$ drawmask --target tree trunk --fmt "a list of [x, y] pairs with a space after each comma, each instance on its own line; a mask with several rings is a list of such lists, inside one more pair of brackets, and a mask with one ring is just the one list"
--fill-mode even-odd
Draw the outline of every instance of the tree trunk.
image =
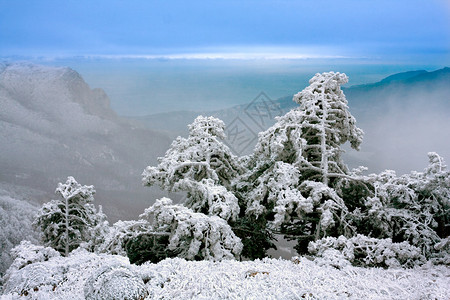
[[69, 205], [68, 200], [69, 199], [65, 198], [65, 237], [65, 257], [67, 257], [69, 253]]
[[322, 97], [322, 106], [323, 112], [321, 120], [321, 167], [323, 174], [323, 184], [327, 186], [328, 186], [328, 157], [327, 153], [326, 136], [326, 122], [328, 117], [328, 113], [327, 109], [328, 109], [324, 93], [325, 87], [323, 87], [322, 94], [321, 99]]

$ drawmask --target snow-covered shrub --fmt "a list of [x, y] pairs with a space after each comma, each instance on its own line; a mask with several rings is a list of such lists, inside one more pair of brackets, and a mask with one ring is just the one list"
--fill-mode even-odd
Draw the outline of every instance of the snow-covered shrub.
[[358, 235], [348, 238], [341, 236], [337, 238], [333, 237], [326, 237], [309, 244], [308, 249], [310, 253], [318, 257], [318, 262], [322, 263], [326, 263], [338, 267], [346, 266], [345, 259], [354, 265], [358, 266], [375, 267], [411, 267], [424, 262], [424, 256], [420, 254], [420, 249], [406, 242], [398, 243], [393, 243], [391, 239], [377, 239], [358, 234]]
[[[48, 278], [49, 285], [40, 285], [37, 291], [31, 290], [25, 299], [65, 299], [82, 300], [92, 295], [97, 299], [114, 299], [113, 291], [118, 292], [119, 297], [133, 296], [140, 292], [141, 285], [140, 278], [148, 295], [142, 293], [142, 298], [149, 299], [440, 299], [449, 299], [450, 293], [449, 288], [450, 268], [443, 266], [426, 265], [412, 269], [402, 269], [363, 268], [349, 266], [339, 269], [319, 264], [304, 257], [298, 258], [296, 262], [279, 259], [266, 259], [251, 261], [188, 261], [178, 258], [164, 260], [156, 264], [147, 263], [139, 266], [130, 265], [125, 257], [119, 256], [94, 254], [81, 249], [72, 251], [68, 257], [54, 257], [45, 262], [39, 262], [39, 267], [32, 273], [41, 274], [43, 278]], [[0, 299], [20, 299], [20, 291], [12, 293], [4, 291]], [[119, 291], [115, 288], [125, 286], [131, 287]], [[43, 274], [38, 269], [42, 267], [49, 273]], [[115, 284], [111, 285], [106, 279], [110, 277]], [[63, 277], [54, 287], [55, 279]], [[86, 296], [85, 290], [93, 293]], [[102, 281], [105, 285], [99, 286]]]
[[39, 263], [45, 262], [54, 257], [59, 257], [60, 253], [52, 248], [35, 245], [28, 241], [23, 241], [11, 250], [11, 255], [14, 260], [4, 277], [5, 282], [4, 291], [10, 293], [15, 293], [24, 295], [36, 290], [41, 286], [53, 287], [62, 278], [56, 270], [57, 269], [51, 269]]
[[53, 200], [44, 204], [39, 211], [33, 224], [41, 233], [41, 239], [46, 246], [50, 246], [66, 256], [73, 250], [80, 246], [84, 242], [86, 242], [96, 237], [91, 235], [99, 232], [98, 226], [108, 226], [105, 222], [106, 217], [102, 212], [98, 213], [94, 205], [92, 204], [95, 191], [93, 186], [82, 186], [72, 177], [68, 177], [66, 183], [59, 183], [55, 193], [62, 197], [57, 200]]
[[103, 253], [126, 256], [126, 245], [129, 240], [139, 235], [147, 232], [152, 231], [151, 225], [148, 221], [144, 220], [140, 220], [122, 221], [121, 220], [113, 224], [113, 225], [109, 230], [107, 234], [104, 238], [103, 242], [96, 247], [95, 252], [99, 253]]
[[388, 237], [395, 241], [406, 241], [421, 248], [422, 253], [428, 258], [445, 249], [436, 246], [449, 236], [450, 218], [450, 173], [446, 168], [443, 159], [437, 154], [430, 151], [429, 156], [430, 163], [424, 172], [415, 172], [397, 177], [394, 171], [386, 171], [380, 174], [372, 175], [368, 178], [375, 187], [375, 196], [366, 198], [366, 206], [368, 210], [368, 223], [378, 232], [380, 237]]
[[156, 203], [145, 211], [140, 217], [150, 221], [152, 219], [152, 226], [156, 232], [169, 233], [169, 242], [168, 249], [179, 252], [178, 256], [189, 260], [198, 259], [218, 260], [225, 259], [232, 259], [238, 257], [242, 250], [242, 245], [241, 241], [233, 232], [231, 228], [224, 219], [216, 216], [210, 216], [200, 213], [195, 213], [191, 209], [177, 205], [172, 205], [172, 200], [167, 198], [156, 200]]
[[175, 256], [177, 252], [168, 250], [167, 246], [169, 243], [168, 239], [169, 233], [155, 233], [153, 228], [149, 221], [141, 219], [140, 220], [122, 221], [116, 222], [109, 230], [102, 243], [95, 248], [95, 252], [102, 253], [126, 256], [129, 258], [131, 263], [141, 264], [147, 261], [155, 263], [165, 258]]
[[5, 279], [3, 293], [10, 296], [14, 299], [21, 295], [27, 295], [33, 299], [143, 299], [146, 293], [142, 276], [136, 270], [135, 266], [131, 265], [126, 257], [120, 256], [92, 253], [80, 248], [73, 251], [67, 257], [61, 256], [59, 252], [49, 247], [36, 246], [24, 241], [22, 244], [14, 249], [14, 253], [17, 257], [8, 271], [8, 275]]
[[23, 296], [27, 296], [35, 292], [50, 292], [55, 290], [60, 282], [64, 279], [64, 273], [61, 266], [53, 265], [49, 265], [38, 262], [28, 265], [21, 269], [16, 271], [9, 276], [4, 287], [4, 292]]
[[46, 247], [38, 245], [34, 245], [29, 241], [23, 240], [19, 245], [15, 247], [11, 250], [11, 254], [14, 261], [10, 268], [11, 269], [20, 269], [26, 266], [26, 265], [38, 262], [47, 261], [51, 258], [60, 256], [59, 252], [50, 247]]
[[125, 266], [120, 264], [108, 265], [101, 267], [89, 277], [84, 286], [84, 295], [86, 300], [93, 300], [126, 299], [130, 300], [135, 299], [144, 299], [147, 293], [144, 282], [141, 277], [132, 270], [129, 266]]

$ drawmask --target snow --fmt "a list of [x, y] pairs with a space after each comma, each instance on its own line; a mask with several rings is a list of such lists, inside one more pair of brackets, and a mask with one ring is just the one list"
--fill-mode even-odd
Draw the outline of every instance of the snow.
[[210, 216], [200, 213], [196, 213], [187, 207], [176, 205], [172, 205], [172, 200], [168, 198], [157, 199], [154, 205], [147, 209], [140, 217], [150, 220], [153, 219], [153, 226], [156, 232], [169, 232], [169, 242], [168, 249], [181, 251], [178, 256], [192, 260], [200, 257], [209, 260], [233, 259], [240, 255], [243, 246], [241, 240], [236, 236], [227, 222], [223, 219], [217, 216]]
[[[17, 271], [16, 276], [40, 275], [40, 280], [26, 280], [21, 283], [8, 282], [1, 299], [16, 299], [21, 293], [24, 299], [122, 299], [126, 297], [130, 299], [177, 299], [402, 299], [450, 299], [450, 266], [434, 266], [429, 264], [411, 269], [394, 268], [390, 269], [353, 267], [348, 265], [338, 269], [329, 265], [321, 264], [304, 257], [296, 258], [291, 261], [287, 260], [266, 258], [261, 260], [239, 262], [226, 260], [220, 262], [206, 261], [187, 261], [180, 258], [166, 259], [156, 264], [147, 263], [140, 266], [130, 264], [125, 257], [113, 255], [98, 255], [82, 250], [76, 250], [66, 258], [59, 256], [52, 257], [46, 261], [36, 262]], [[19, 285], [23, 290], [18, 290]]]

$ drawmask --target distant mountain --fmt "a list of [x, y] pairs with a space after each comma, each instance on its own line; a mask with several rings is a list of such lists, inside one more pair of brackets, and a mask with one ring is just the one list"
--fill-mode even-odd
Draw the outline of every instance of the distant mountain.
[[395, 74], [388, 77], [376, 83], [354, 86], [347, 88], [343, 88], [344, 91], [350, 104], [355, 106], [366, 105], [372, 102], [384, 101], [394, 96], [398, 98], [398, 101], [403, 102], [408, 101], [408, 98], [415, 97], [424, 93], [429, 93], [432, 98], [436, 92], [443, 94], [443, 100], [449, 100], [445, 95], [450, 89], [450, 68], [446, 67], [432, 72], [422, 71], [414, 71]]
[[140, 175], [147, 165], [156, 163], [156, 157], [163, 155], [172, 140], [163, 133], [134, 125], [116, 115], [110, 107], [107, 95], [100, 89], [91, 89], [77, 72], [69, 68], [48, 67], [27, 63], [0, 63], [0, 182], [42, 190], [45, 194], [36, 196], [38, 202], [47, 201], [57, 196], [53, 194], [58, 182], [65, 181], [68, 176], [73, 176], [82, 184], [94, 184], [97, 191], [96, 198], [98, 204], [103, 204], [105, 212], [114, 220], [121, 218], [134, 218], [162, 194], [156, 189], [142, 188]]
[[[420, 95], [426, 92], [433, 94], [434, 92], [447, 93], [450, 89], [450, 68], [445, 68], [430, 72], [423, 70], [404, 72], [391, 75], [375, 83], [346, 87], [342, 87], [348, 101], [351, 109], [361, 109], [361, 106], [365, 106], [373, 101], [373, 103], [380, 107], [380, 103], [393, 96], [398, 97], [400, 102], [407, 101], [411, 95]], [[284, 112], [298, 105], [292, 101], [292, 96], [288, 96], [276, 100], [283, 109]], [[448, 96], [441, 99], [448, 103]]]
[[[397, 170], [401, 173], [422, 169], [426, 164], [426, 152], [435, 150], [448, 159], [450, 159], [450, 116], [450, 67], [430, 72], [422, 70], [399, 73], [389, 76], [378, 82], [369, 84], [348, 87], [343, 87], [351, 112], [355, 116], [359, 126], [366, 132], [361, 152], [348, 151], [347, 161], [351, 166], [366, 165], [371, 171], [376, 172], [389, 168]], [[136, 118], [150, 128], [164, 130], [173, 138], [179, 135], [187, 136], [187, 127], [199, 114], [216, 116], [224, 121], [228, 128], [226, 142], [238, 154], [246, 154], [251, 152], [256, 141], [258, 132], [267, 128], [275, 122], [274, 117], [285, 113], [298, 105], [292, 100], [293, 94], [276, 100], [257, 97], [255, 102], [216, 111], [185, 111], [157, 114]], [[241, 136], [236, 136], [235, 132], [241, 132]]]
[[[430, 72], [423, 70], [404, 72], [391, 75], [383, 79], [379, 82], [342, 88], [350, 104], [350, 108], [355, 108], [368, 103], [376, 98], [376, 102], [382, 101], [388, 96], [399, 95], [403, 94], [406, 96], [417, 92], [422, 93], [425, 89], [431, 92], [436, 91], [443, 92], [450, 91], [450, 68], [447, 67], [442, 69]], [[200, 114], [217, 116], [225, 121], [231, 121], [251, 103], [234, 106], [229, 108], [215, 111], [178, 111], [148, 115], [148, 116], [129, 118], [142, 122], [146, 127], [166, 131], [171, 135], [175, 133], [186, 133], [185, 127], [190, 123]], [[289, 95], [272, 101], [277, 104], [282, 114], [297, 106], [292, 100], [293, 95]], [[443, 99], [447, 101], [448, 97]]]

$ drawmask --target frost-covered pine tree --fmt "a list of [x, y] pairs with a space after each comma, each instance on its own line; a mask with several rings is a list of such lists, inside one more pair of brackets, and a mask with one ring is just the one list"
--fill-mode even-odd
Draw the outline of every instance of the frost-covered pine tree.
[[[341, 193], [334, 188], [344, 179], [357, 179], [348, 170], [341, 157], [343, 144], [349, 141], [353, 148], [358, 150], [362, 141], [363, 131], [356, 126], [356, 121], [349, 111], [346, 98], [339, 86], [347, 82], [347, 75], [339, 73], [330, 72], [315, 75], [310, 81], [310, 85], [292, 98], [300, 106], [277, 118], [277, 122], [271, 127], [260, 134], [254, 153], [249, 158], [248, 171], [243, 181], [237, 189], [246, 195], [245, 209], [247, 214], [254, 215], [258, 218], [267, 218], [269, 226], [273, 226], [278, 231], [283, 224], [286, 233], [303, 236], [310, 240], [329, 234], [350, 234], [355, 229], [345, 220], [349, 212]], [[305, 244], [302, 250], [307, 250]]]
[[201, 212], [210, 215], [217, 215], [225, 219], [236, 219], [239, 213], [238, 200], [230, 190], [234, 179], [238, 177], [242, 170], [237, 158], [221, 140], [225, 138], [223, 121], [213, 117], [198, 116], [189, 127], [189, 138], [179, 137], [174, 141], [164, 157], [160, 157], [158, 166], [154, 167], [148, 166], [143, 173], [143, 184], [149, 186], [155, 184], [168, 191], [187, 191], [187, 200], [185, 205], [197, 212]]
[[169, 232], [156, 232], [150, 222], [141, 218], [140, 220], [119, 221], [113, 224], [104, 235], [101, 243], [96, 245], [93, 250], [97, 253], [103, 253], [117, 255], [127, 256], [132, 264], [141, 264], [148, 261], [155, 263], [163, 259], [176, 256], [177, 251], [171, 251], [167, 249]]
[[61, 199], [53, 200], [44, 204], [39, 211], [33, 224], [41, 232], [41, 238], [45, 246], [49, 246], [66, 256], [73, 250], [78, 247], [83, 243], [95, 238], [93, 234], [97, 225], [104, 224], [105, 219], [105, 215], [98, 212], [93, 204], [95, 191], [93, 186], [80, 185], [73, 177], [68, 177], [66, 183], [59, 183], [55, 193], [59, 195]]
[[[225, 137], [223, 121], [213, 117], [198, 116], [189, 126], [189, 138], [178, 137], [172, 144], [170, 149], [166, 153], [164, 157], [159, 158], [159, 165], [155, 167], [147, 167], [143, 174], [144, 185], [158, 184], [164, 189], [171, 191], [187, 191], [187, 199], [183, 205], [191, 210], [195, 213], [204, 213], [203, 219], [213, 216], [217, 216], [227, 222], [228, 230], [243, 240], [244, 246], [242, 252], [243, 256], [253, 258], [262, 258], [266, 249], [274, 245], [270, 242], [271, 236], [264, 224], [253, 218], [247, 218], [244, 211], [240, 207], [243, 201], [240, 193], [236, 193], [236, 185], [241, 180], [241, 176], [246, 170], [240, 158], [236, 157], [222, 141]], [[193, 214], [195, 220], [200, 219], [199, 215]]]
[[348, 79], [345, 74], [330, 72], [321, 74], [317, 73], [310, 81], [310, 85], [293, 97], [293, 101], [298, 103], [299, 107], [293, 109], [283, 116], [277, 118], [277, 123], [260, 135], [255, 150], [254, 163], [260, 167], [270, 167], [274, 162], [279, 161], [292, 164], [297, 167], [303, 180], [322, 181], [325, 185], [329, 185], [330, 178], [341, 177], [346, 177], [348, 170], [341, 157], [342, 151], [341, 146], [348, 141], [354, 149], [359, 150], [363, 135], [363, 131], [357, 127], [355, 119], [350, 113], [345, 96], [340, 87], [343, 84], [347, 83]]

